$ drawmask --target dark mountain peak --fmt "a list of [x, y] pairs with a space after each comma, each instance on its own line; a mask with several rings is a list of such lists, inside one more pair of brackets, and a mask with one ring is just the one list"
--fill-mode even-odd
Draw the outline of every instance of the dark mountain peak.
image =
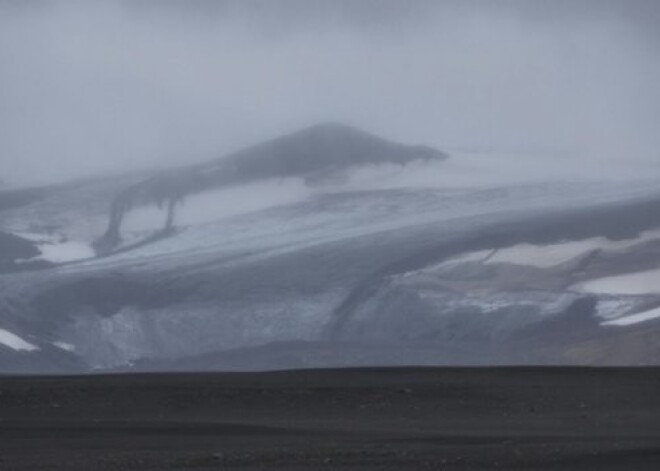
[[38, 256], [40, 252], [33, 242], [27, 240], [12, 234], [3, 232], [0, 232], [0, 272], [15, 270], [17, 261], [21, 259], [27, 259]]
[[372, 164], [391, 163], [403, 165], [416, 160], [444, 160], [449, 156], [438, 150], [424, 146], [413, 146], [396, 143], [347, 125], [332, 122], [315, 125], [295, 132], [242, 150], [220, 160], [227, 167], [232, 169], [233, 178], [243, 180], [278, 177], [305, 177], [320, 171]]
[[323, 123], [241, 150], [224, 158], [159, 174], [127, 189], [116, 197], [112, 204], [108, 229], [96, 247], [102, 251], [114, 247], [120, 239], [120, 227], [125, 213], [137, 204], [154, 203], [167, 205], [166, 232], [173, 227], [175, 207], [186, 195], [203, 191], [210, 188], [227, 187], [264, 179], [299, 177], [308, 182], [321, 181], [329, 175], [353, 167], [386, 163], [404, 165], [413, 161], [445, 160], [449, 155], [429, 147], [399, 144], [340, 123]]

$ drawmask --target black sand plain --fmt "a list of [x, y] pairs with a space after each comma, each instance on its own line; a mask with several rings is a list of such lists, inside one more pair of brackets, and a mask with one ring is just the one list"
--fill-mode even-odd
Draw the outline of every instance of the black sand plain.
[[25, 470], [143, 470], [304, 469], [381, 470], [403, 469], [520, 470], [660, 470], [660, 368], [400, 368], [396, 369], [347, 369], [257, 373], [166, 374], [48, 377], [0, 377], [0, 470]]

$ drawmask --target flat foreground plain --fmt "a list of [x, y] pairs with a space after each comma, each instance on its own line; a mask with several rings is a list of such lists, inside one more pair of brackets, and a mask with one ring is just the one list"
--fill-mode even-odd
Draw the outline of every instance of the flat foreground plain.
[[492, 469], [513, 470], [660, 470], [660, 368], [615, 369], [555, 368], [382, 368], [253, 373], [119, 375], [64, 377], [0, 377], [0, 470], [82, 470], [182, 470], [271, 469], [294, 470]]

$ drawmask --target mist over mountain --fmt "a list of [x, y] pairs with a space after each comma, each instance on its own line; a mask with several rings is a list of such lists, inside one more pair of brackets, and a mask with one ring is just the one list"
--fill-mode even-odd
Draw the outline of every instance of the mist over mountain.
[[648, 365], [660, 362], [654, 338], [660, 321], [660, 293], [657, 288], [660, 247], [658, 6], [650, 1], [322, 1], [91, 1], [0, 2], [0, 172], [5, 185], [0, 191], [0, 372], [61, 372], [183, 370], [245, 370], [339, 366], [548, 364], [553, 365]]
[[549, 364], [554, 365], [651, 365], [660, 362], [655, 338], [660, 320], [657, 266], [660, 262], [660, 201], [657, 179], [581, 179], [507, 183], [477, 178], [493, 171], [481, 158], [464, 167], [471, 153], [448, 153], [422, 145], [403, 145], [344, 125], [323, 123], [198, 164], [79, 181], [50, 187], [0, 192], [0, 250], [0, 370], [7, 372], [59, 372], [194, 370], [258, 370], [340, 366]]
[[361, 470], [456, 469], [657, 471], [660, 459], [660, 1], [645, 0], [0, 0], [0, 470], [48, 469], [54, 471], [257, 469]]
[[653, 0], [501, 1], [300, 0], [144, 1], [108, 1], [43, 0], [26, 2], [0, 1], [0, 175], [12, 187], [52, 182], [111, 172], [183, 165], [204, 161], [318, 122], [339, 121], [410, 145], [419, 142], [442, 149], [484, 149], [520, 156], [521, 174], [533, 177], [571, 165], [575, 174], [609, 173], [657, 174], [658, 124], [658, 6]]
[[657, 471], [660, 467], [660, 71], [660, 1], [647, 0], [0, 0], [0, 470], [48, 469], [54, 471], [257, 469], [390, 470], [408, 469]]
[[215, 188], [231, 187], [255, 181], [302, 177], [307, 185], [321, 184], [336, 179], [346, 178], [349, 170], [360, 166], [389, 164], [404, 165], [417, 161], [442, 161], [449, 157], [446, 153], [424, 146], [405, 146], [391, 142], [344, 125], [330, 123], [317, 125], [277, 139], [239, 151], [229, 156], [203, 164], [162, 173], [128, 188], [115, 197], [111, 206], [108, 228], [102, 239], [96, 242], [97, 249], [103, 251], [113, 247], [121, 242], [121, 225], [126, 213], [139, 204], [154, 203], [160, 206], [167, 203], [167, 214], [164, 231], [173, 229], [176, 207], [189, 195]]

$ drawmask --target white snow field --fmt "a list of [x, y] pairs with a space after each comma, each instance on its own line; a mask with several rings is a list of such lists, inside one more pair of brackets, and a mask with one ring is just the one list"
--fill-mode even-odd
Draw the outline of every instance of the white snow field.
[[94, 251], [90, 245], [83, 242], [71, 241], [55, 244], [44, 244], [37, 246], [42, 253], [38, 259], [40, 259], [54, 263], [62, 263], [86, 259], [94, 257], [95, 255]]
[[[429, 186], [418, 177], [422, 170], [411, 166], [403, 170], [404, 182], [395, 175], [397, 170], [385, 166], [377, 170], [387, 175], [383, 179], [365, 171], [352, 177], [345, 187], [308, 188], [301, 180], [266, 181], [247, 188], [226, 189], [190, 196], [177, 211], [176, 232], [165, 238], [131, 248], [106, 257], [86, 259], [87, 245], [106, 230], [108, 198], [89, 210], [74, 207], [73, 197], [57, 205], [58, 214], [53, 204], [0, 218], [2, 227], [28, 232], [31, 222], [45, 215], [63, 223], [54, 230], [56, 239], [39, 242], [53, 251], [44, 255], [52, 260], [77, 261], [50, 269], [0, 275], [0, 297], [7, 301], [7, 314], [14, 316], [28, 314], [43, 293], [86, 289], [87, 281], [145, 292], [157, 300], [172, 292], [172, 299], [154, 304], [136, 296], [101, 313], [83, 297], [57, 314], [59, 323], [41, 339], [38, 329], [16, 332], [26, 339], [39, 338], [44, 344], [58, 338], [75, 346], [75, 354], [94, 368], [109, 368], [145, 358], [174, 358], [279, 342], [318, 340], [336, 308], [365, 277], [423, 247], [478, 234], [482, 228], [519, 222], [525, 218], [572, 209], [598, 207], [615, 202], [633, 201], [658, 194], [658, 182], [552, 182], [496, 187], [465, 186], [450, 188], [430, 184], [434, 173], [442, 174], [442, 166], [426, 168]], [[543, 246], [524, 245], [463, 255], [477, 262], [523, 263], [542, 267], [557, 264], [594, 249], [622, 249], [651, 237], [644, 234], [628, 241], [614, 242], [601, 238]], [[154, 206], [132, 210], [122, 231], [126, 241], [141, 241], [164, 226], [165, 213]], [[468, 299], [462, 304], [492, 314], [487, 320], [495, 322], [495, 312], [512, 301], [490, 298], [487, 305]], [[77, 200], [95, 201], [96, 188], [91, 185], [80, 190]], [[532, 306], [552, 306], [545, 300], [530, 295], [527, 299]], [[518, 315], [501, 321], [509, 326], [524, 318]], [[39, 308], [53, 318], [47, 303]]]
[[660, 269], [651, 270], [595, 279], [575, 285], [573, 288], [578, 291], [598, 294], [629, 295], [660, 294]]
[[84, 241], [76, 240], [68, 240], [65, 236], [59, 235], [18, 232], [16, 235], [30, 241], [35, 242], [41, 254], [35, 257], [25, 260], [21, 260], [21, 262], [31, 262], [41, 260], [58, 264], [87, 259], [95, 257], [95, 253], [90, 244]]
[[26, 341], [20, 337], [11, 332], [4, 329], [0, 329], [0, 344], [10, 348], [16, 351], [25, 351], [29, 352], [38, 350], [40, 348]]
[[492, 264], [497, 263], [503, 263], [532, 266], [540, 268], [547, 268], [559, 265], [596, 250], [607, 252], [613, 252], [625, 250], [640, 244], [660, 239], [660, 229], [642, 232], [638, 237], [617, 241], [613, 241], [603, 237], [598, 237], [575, 241], [569, 241], [556, 244], [541, 245], [529, 244], [520, 244], [510, 247], [497, 250], [484, 250], [463, 254], [450, 260], [452, 263], [479, 262]]
[[660, 308], [656, 308], [647, 311], [623, 317], [601, 323], [601, 325], [606, 326], [628, 326], [655, 319], [660, 318]]

